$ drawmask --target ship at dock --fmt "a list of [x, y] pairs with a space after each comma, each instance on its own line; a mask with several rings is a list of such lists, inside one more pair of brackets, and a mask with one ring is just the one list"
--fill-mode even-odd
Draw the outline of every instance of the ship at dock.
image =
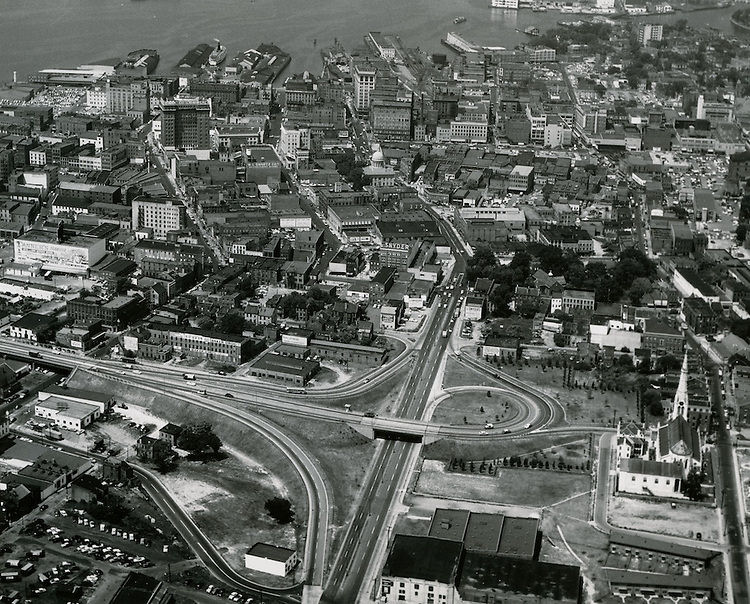
[[127, 55], [126, 59], [117, 65], [115, 69], [118, 74], [129, 75], [144, 77], [153, 73], [158, 64], [160, 57], [157, 51], [153, 49], [141, 49], [132, 52]]
[[216, 40], [217, 44], [216, 48], [210, 53], [208, 62], [210, 66], [215, 67], [219, 65], [225, 61], [227, 54], [227, 48], [222, 46], [220, 41]]
[[523, 31], [523, 33], [529, 36], [533, 37], [537, 37], [541, 36], [541, 33], [538, 27], [532, 26], [527, 26]]

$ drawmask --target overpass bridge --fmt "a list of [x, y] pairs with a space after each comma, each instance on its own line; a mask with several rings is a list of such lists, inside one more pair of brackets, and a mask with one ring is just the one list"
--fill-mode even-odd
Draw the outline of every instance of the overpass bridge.
[[432, 443], [444, 437], [440, 430], [445, 426], [400, 418], [376, 417], [372, 418], [364, 417], [356, 417], [347, 423], [351, 428], [369, 439], [396, 440], [406, 442], [414, 442], [426, 444]]

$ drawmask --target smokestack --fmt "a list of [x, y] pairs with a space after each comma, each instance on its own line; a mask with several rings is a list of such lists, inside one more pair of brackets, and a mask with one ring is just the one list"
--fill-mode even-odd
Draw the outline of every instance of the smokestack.
[[14, 70], [13, 73], [13, 82], [14, 84], [17, 83], [17, 71]]
[[57, 239], [58, 243], [62, 243], [64, 240], [64, 221], [60, 221], [57, 231]]

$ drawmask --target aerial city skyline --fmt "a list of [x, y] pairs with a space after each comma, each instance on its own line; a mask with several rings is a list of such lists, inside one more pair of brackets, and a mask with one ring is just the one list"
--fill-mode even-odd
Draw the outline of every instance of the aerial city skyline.
[[157, 0], [17, 4], [0, 0], [0, 38], [6, 42], [0, 77], [0, 601], [21, 603], [409, 603], [416, 604], [749, 603], [747, 511], [750, 490], [750, 8], [730, 1], [500, 0], [478, 3], [342, 3]]

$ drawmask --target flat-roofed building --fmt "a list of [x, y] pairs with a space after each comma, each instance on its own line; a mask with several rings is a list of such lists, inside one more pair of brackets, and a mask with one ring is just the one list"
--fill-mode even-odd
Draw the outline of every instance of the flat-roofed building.
[[72, 430], [79, 430], [83, 429], [93, 422], [100, 415], [100, 411], [98, 407], [94, 405], [74, 401], [54, 396], [50, 396], [42, 400], [40, 399], [35, 406], [35, 415], [43, 418], [52, 420], [54, 424], [62, 428]]
[[43, 270], [65, 273], [79, 274], [85, 273], [106, 255], [106, 239], [77, 235], [69, 236], [63, 235], [61, 227], [57, 233], [48, 231], [35, 229], [28, 231], [14, 240], [14, 254], [15, 262], [22, 264], [41, 264]]
[[249, 369], [249, 375], [256, 377], [266, 378], [299, 386], [304, 386], [320, 370], [320, 364], [316, 361], [270, 353], [262, 356], [253, 363]]
[[153, 236], [157, 239], [166, 239], [167, 233], [185, 228], [186, 224], [186, 209], [180, 200], [171, 198], [139, 197], [133, 200], [131, 208], [131, 222], [133, 230], [144, 229], [153, 229]]
[[259, 542], [251, 547], [245, 554], [245, 567], [250, 569], [277, 576], [284, 577], [290, 573], [299, 562], [296, 550]]
[[540, 523], [538, 518], [505, 517], [502, 526], [502, 530], [498, 547], [497, 552], [502, 555], [527, 559], [535, 559], [538, 551], [541, 534], [539, 529]]

